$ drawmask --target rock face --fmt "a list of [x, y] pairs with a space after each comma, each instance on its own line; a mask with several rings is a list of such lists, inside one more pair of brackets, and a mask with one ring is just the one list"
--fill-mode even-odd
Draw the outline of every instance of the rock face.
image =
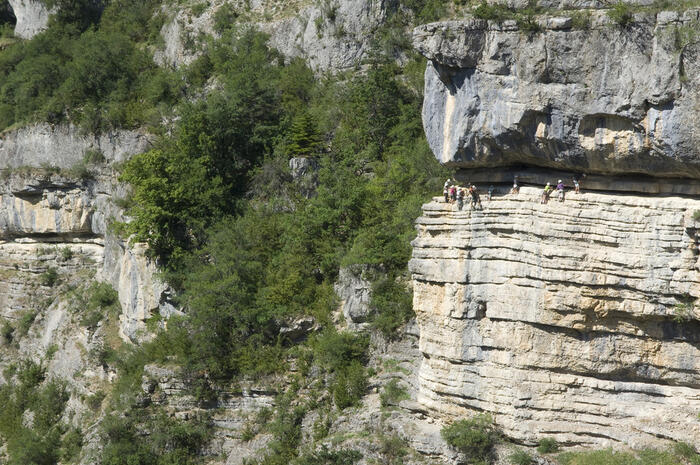
[[[61, 251], [68, 249], [78, 256], [86, 256], [90, 261], [82, 267], [96, 274], [99, 280], [107, 281], [118, 291], [121, 308], [119, 335], [125, 339], [138, 340], [146, 334], [145, 320], [157, 313], [167, 317], [177, 310], [168, 303], [167, 287], [156, 278], [156, 265], [146, 257], [143, 245], [129, 245], [109, 232], [107, 226], [111, 219], [120, 219], [121, 212], [110, 199], [114, 196], [123, 197], [123, 187], [114, 181], [115, 175], [106, 163], [125, 160], [132, 155], [147, 148], [149, 138], [140, 132], [125, 131], [94, 137], [82, 136], [75, 127], [40, 124], [8, 132], [0, 141], [0, 172], [0, 283], [0, 315], [14, 318], [31, 308], [33, 301], [45, 294], [42, 286], [35, 290], [36, 277], [50, 268], [69, 274], [78, 272], [71, 260], [61, 260]], [[77, 178], [72, 168], [82, 163], [87, 150], [99, 150], [105, 158], [103, 165], [93, 167], [94, 171], [88, 179]]]
[[106, 160], [120, 162], [128, 159], [131, 155], [145, 151], [150, 143], [149, 137], [144, 133], [136, 131], [117, 131], [96, 136], [82, 134], [79, 128], [71, 125], [51, 125], [47, 123], [39, 123], [0, 134], [0, 169], [15, 168], [28, 166], [37, 167], [48, 166], [69, 169], [82, 161], [87, 150], [95, 150], [101, 152]]
[[50, 12], [41, 0], [8, 0], [16, 18], [16, 23], [14, 32], [16, 36], [25, 39], [29, 39], [43, 30], [47, 28]]
[[373, 33], [383, 24], [386, 16], [385, 3], [368, 0], [326, 0], [318, 2], [299, 0], [280, 2], [273, 0], [254, 0], [248, 2], [234, 0], [211, 6], [198, 14], [185, 10], [180, 10], [160, 30], [165, 44], [163, 49], [156, 52], [154, 58], [158, 64], [176, 67], [191, 63], [206, 45], [200, 38], [205, 34], [214, 34], [216, 15], [220, 8], [233, 8], [237, 17], [236, 28], [255, 27], [270, 35], [269, 44], [287, 57], [302, 57], [315, 72], [338, 72], [359, 66], [370, 50]]
[[515, 21], [493, 22], [470, 20], [433, 23], [414, 29], [414, 46], [430, 60], [426, 72], [423, 120], [429, 144], [440, 161], [449, 166], [463, 168], [527, 165], [602, 174], [642, 174], [655, 176], [700, 178], [700, 160], [695, 149], [699, 143], [700, 125], [696, 109], [700, 99], [699, 44], [684, 38], [682, 30], [698, 28], [698, 9], [682, 13], [662, 12], [657, 15], [636, 15], [632, 24], [624, 28], [615, 24], [601, 11], [592, 12], [588, 29], [574, 29], [570, 17], [539, 18], [540, 32], [520, 31]]
[[570, 194], [563, 204], [553, 199], [547, 204], [539, 204], [540, 190], [524, 186], [518, 195], [505, 194], [505, 185], [483, 209], [458, 211], [456, 206], [435, 200], [423, 206], [410, 267], [414, 286], [414, 305], [420, 330], [420, 349], [423, 354], [418, 401], [434, 412], [456, 417], [473, 410], [489, 412], [508, 435], [530, 444], [547, 435], [565, 444], [607, 446], [619, 443], [645, 448], [667, 438], [700, 446], [700, 310], [693, 304], [700, 295], [698, 244], [699, 222], [692, 218], [700, 208], [700, 200], [677, 197], [650, 197], [590, 193]]

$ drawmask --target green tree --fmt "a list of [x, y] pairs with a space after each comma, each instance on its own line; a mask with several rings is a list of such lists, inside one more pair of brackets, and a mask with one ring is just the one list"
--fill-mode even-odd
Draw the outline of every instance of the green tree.
[[297, 114], [292, 123], [290, 131], [290, 142], [287, 149], [290, 157], [310, 157], [318, 153], [321, 143], [321, 138], [314, 119], [307, 111], [302, 111]]

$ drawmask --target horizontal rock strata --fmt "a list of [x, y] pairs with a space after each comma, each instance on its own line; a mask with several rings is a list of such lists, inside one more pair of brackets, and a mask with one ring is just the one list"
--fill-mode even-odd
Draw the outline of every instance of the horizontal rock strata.
[[547, 204], [540, 204], [540, 189], [525, 186], [517, 196], [499, 191], [490, 202], [482, 195], [483, 210], [462, 210], [437, 198], [424, 206], [410, 266], [414, 287], [414, 305], [420, 330], [420, 349], [424, 356], [420, 372], [420, 401], [430, 410], [456, 417], [475, 411], [490, 412], [508, 436], [530, 443], [549, 435], [564, 444], [606, 446], [618, 443], [645, 447], [668, 438], [700, 445], [700, 311], [693, 306], [700, 293], [696, 211], [700, 210], [700, 199], [591, 193], [569, 194], [563, 204], [552, 198]]

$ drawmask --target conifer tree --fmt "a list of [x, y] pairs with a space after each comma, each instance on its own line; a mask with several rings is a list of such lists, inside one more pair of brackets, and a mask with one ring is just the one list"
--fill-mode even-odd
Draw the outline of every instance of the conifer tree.
[[288, 147], [288, 154], [292, 157], [308, 157], [312, 156], [319, 150], [321, 143], [321, 139], [315, 119], [307, 111], [301, 111], [294, 119], [290, 131], [290, 143]]

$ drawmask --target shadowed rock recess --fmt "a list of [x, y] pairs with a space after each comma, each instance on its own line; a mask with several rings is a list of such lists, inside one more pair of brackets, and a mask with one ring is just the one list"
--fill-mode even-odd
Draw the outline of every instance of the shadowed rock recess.
[[[593, 12], [589, 29], [573, 30], [570, 17], [539, 18], [543, 30], [529, 34], [518, 30], [515, 22], [457, 21], [428, 24], [414, 30], [414, 46], [428, 58], [423, 119], [429, 143], [440, 162], [458, 169], [457, 179], [496, 185], [496, 195], [481, 210], [459, 209], [437, 198], [423, 207], [410, 265], [423, 362], [420, 369], [418, 401], [434, 412], [455, 418], [475, 412], [489, 412], [509, 437], [531, 444], [548, 435], [567, 445], [647, 447], [670, 439], [700, 445], [700, 313], [694, 303], [699, 296], [698, 227], [700, 160], [698, 152], [700, 82], [696, 68], [699, 46], [674, 39], [676, 29], [698, 24], [698, 10], [636, 17], [634, 23], [624, 28], [610, 23], [604, 13]], [[541, 183], [586, 173], [591, 181], [581, 195], [569, 193], [565, 202], [540, 203]], [[518, 195], [507, 194], [507, 184], [520, 172], [522, 188]]]

